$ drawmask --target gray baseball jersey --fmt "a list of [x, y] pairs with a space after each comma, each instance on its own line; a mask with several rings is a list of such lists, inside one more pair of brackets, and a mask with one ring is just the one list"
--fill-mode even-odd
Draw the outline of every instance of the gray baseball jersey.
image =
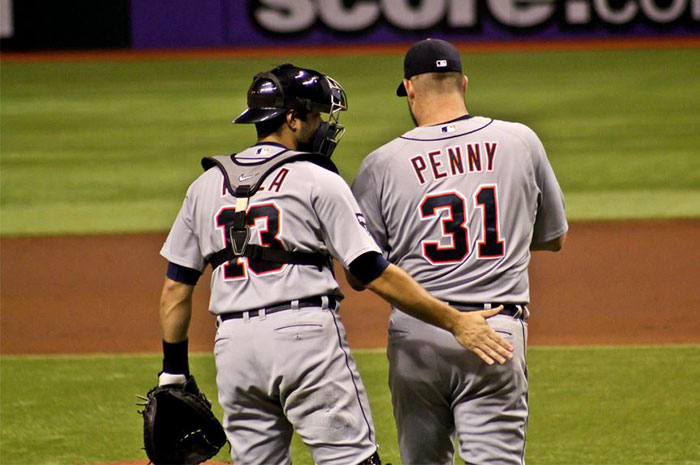
[[528, 419], [526, 350], [529, 289], [527, 270], [531, 243], [540, 243], [562, 236], [567, 230], [562, 193], [537, 135], [524, 125], [479, 117], [464, 117], [449, 123], [413, 129], [371, 153], [363, 163], [351, 188], [366, 216], [366, 224], [392, 263], [398, 264], [438, 298], [454, 304], [463, 303], [462, 309], [489, 308], [489, 303], [512, 303], [525, 317], [497, 315], [487, 322], [514, 347], [513, 359], [504, 364], [485, 365], [474, 353], [464, 351], [450, 334], [393, 309], [390, 320], [387, 353], [390, 362], [389, 378], [403, 464], [453, 464], [454, 434], [459, 440], [460, 454], [467, 463], [524, 464], [525, 429]]
[[561, 236], [567, 229], [562, 193], [538, 137], [525, 125], [472, 116], [449, 124], [416, 128], [374, 151], [364, 161], [351, 188], [365, 214], [368, 228], [381, 247], [387, 252], [390, 261], [402, 267], [432, 293], [446, 302], [501, 302], [524, 303], [529, 302], [528, 267], [531, 241], [541, 242]]
[[[330, 465], [358, 463], [372, 455], [377, 449], [367, 395], [346, 341], [346, 335], [335, 304], [342, 296], [331, 269], [307, 265], [280, 264], [240, 258], [216, 267], [212, 275], [210, 311], [219, 316], [214, 350], [220, 403], [224, 410], [224, 425], [231, 447], [232, 458], [235, 464], [291, 463], [289, 447], [294, 429], [309, 447], [316, 463]], [[250, 244], [281, 247], [289, 251], [328, 252], [346, 267], [364, 252], [380, 250], [365, 228], [360, 210], [347, 185], [339, 175], [307, 161], [295, 161], [280, 166], [267, 177], [259, 191], [251, 197], [247, 211], [251, 232]], [[235, 209], [236, 199], [226, 190], [222, 171], [210, 168], [192, 184], [161, 252], [172, 263], [203, 271], [209, 257], [225, 247], [225, 226]], [[275, 144], [259, 144], [238, 154], [237, 160], [251, 163], [275, 156], [287, 149]], [[273, 312], [281, 304], [288, 309]]]
[[[347, 185], [340, 176], [316, 165], [306, 162], [293, 162], [282, 166], [269, 175], [259, 191], [251, 198], [247, 216], [255, 219], [251, 231], [250, 244], [266, 245], [281, 244], [285, 250], [329, 253], [346, 267], [362, 253], [380, 250], [363, 226], [360, 210]], [[239, 258], [237, 262], [218, 267], [212, 274], [210, 311], [215, 314], [226, 313], [264, 307], [279, 302], [319, 295], [340, 295], [340, 289], [330, 269], [286, 264], [253, 263], [247, 258]], [[235, 198], [225, 190], [223, 174], [217, 169], [211, 169], [202, 174], [189, 188], [180, 211], [161, 251], [162, 255], [171, 262], [202, 271], [206, 265], [206, 259], [226, 246], [224, 225], [235, 208]], [[274, 156], [287, 149], [277, 145], [265, 144], [249, 148], [236, 155], [238, 160], [257, 160]]]

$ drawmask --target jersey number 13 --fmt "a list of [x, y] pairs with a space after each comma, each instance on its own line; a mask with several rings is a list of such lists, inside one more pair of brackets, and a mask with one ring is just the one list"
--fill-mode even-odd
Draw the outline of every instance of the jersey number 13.
[[[259, 243], [263, 246], [278, 249], [284, 249], [283, 243], [279, 240], [281, 212], [278, 206], [273, 203], [269, 203], [251, 206], [247, 211], [246, 217], [248, 226], [256, 226], [260, 239]], [[230, 280], [247, 278], [247, 269], [259, 276], [281, 271], [286, 266], [282, 264], [249, 259], [244, 261], [239, 257], [224, 265], [224, 279]], [[227, 207], [220, 210], [216, 217], [216, 226], [222, 230], [225, 245], [229, 248], [227, 225], [232, 222], [236, 207]]]

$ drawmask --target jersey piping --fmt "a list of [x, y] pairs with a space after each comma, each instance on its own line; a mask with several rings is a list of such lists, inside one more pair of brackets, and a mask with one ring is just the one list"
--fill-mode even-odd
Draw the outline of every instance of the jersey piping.
[[[407, 137], [404, 135], [400, 136], [400, 139], [408, 140], [413, 141], [419, 141], [423, 142], [447, 140], [453, 138], [460, 137], [477, 132], [487, 127], [492, 124], [494, 120], [492, 119], [487, 123], [482, 126], [482, 127], [466, 132], [444, 137], [428, 139], [429, 138], [417, 138]], [[439, 126], [445, 124], [450, 124], [449, 122], [447, 123], [442, 123], [435, 126]]]

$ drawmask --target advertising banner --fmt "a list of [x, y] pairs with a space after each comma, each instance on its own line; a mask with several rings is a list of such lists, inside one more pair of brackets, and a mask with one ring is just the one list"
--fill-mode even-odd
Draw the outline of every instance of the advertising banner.
[[679, 35], [700, 35], [700, 0], [201, 0], [194, 2], [187, 0], [132, 0], [132, 45], [136, 48], [163, 47], [256, 46], [391, 43], [405, 43], [429, 36], [455, 40], [488, 41], [522, 39], [561, 39]]

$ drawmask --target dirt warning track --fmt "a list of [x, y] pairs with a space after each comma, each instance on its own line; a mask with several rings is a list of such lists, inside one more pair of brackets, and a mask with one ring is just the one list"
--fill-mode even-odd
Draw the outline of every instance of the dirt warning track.
[[[573, 223], [564, 250], [558, 254], [539, 252], [534, 254], [531, 266], [531, 297], [530, 345], [700, 343], [700, 287], [697, 280], [700, 275], [700, 220], [586, 223]], [[166, 263], [158, 254], [165, 234], [145, 234], [1, 239], [0, 244], [0, 354], [155, 352], [160, 350], [158, 303]], [[341, 285], [346, 298], [341, 307], [341, 316], [348, 329], [350, 343], [353, 348], [384, 347], [389, 308], [383, 301], [369, 292], [354, 292], [343, 279]], [[190, 330], [191, 350], [211, 351], [215, 320], [207, 311], [209, 271], [195, 290], [194, 315]]]
[[[332, 45], [305, 46], [233, 47], [174, 49], [126, 49], [104, 50], [7, 52], [0, 53], [0, 60], [4, 62], [70, 62], [93, 61], [141, 61], [164, 60], [239, 59], [286, 56], [328, 56], [369, 55], [390, 54], [403, 55], [412, 43], [408, 42], [397, 44]], [[496, 41], [452, 41], [462, 53], [485, 53], [596, 50], [617, 50], [691, 48], [700, 48], [700, 37], [692, 36], [660, 36], [648, 37], [589, 39], [512, 40]]]

